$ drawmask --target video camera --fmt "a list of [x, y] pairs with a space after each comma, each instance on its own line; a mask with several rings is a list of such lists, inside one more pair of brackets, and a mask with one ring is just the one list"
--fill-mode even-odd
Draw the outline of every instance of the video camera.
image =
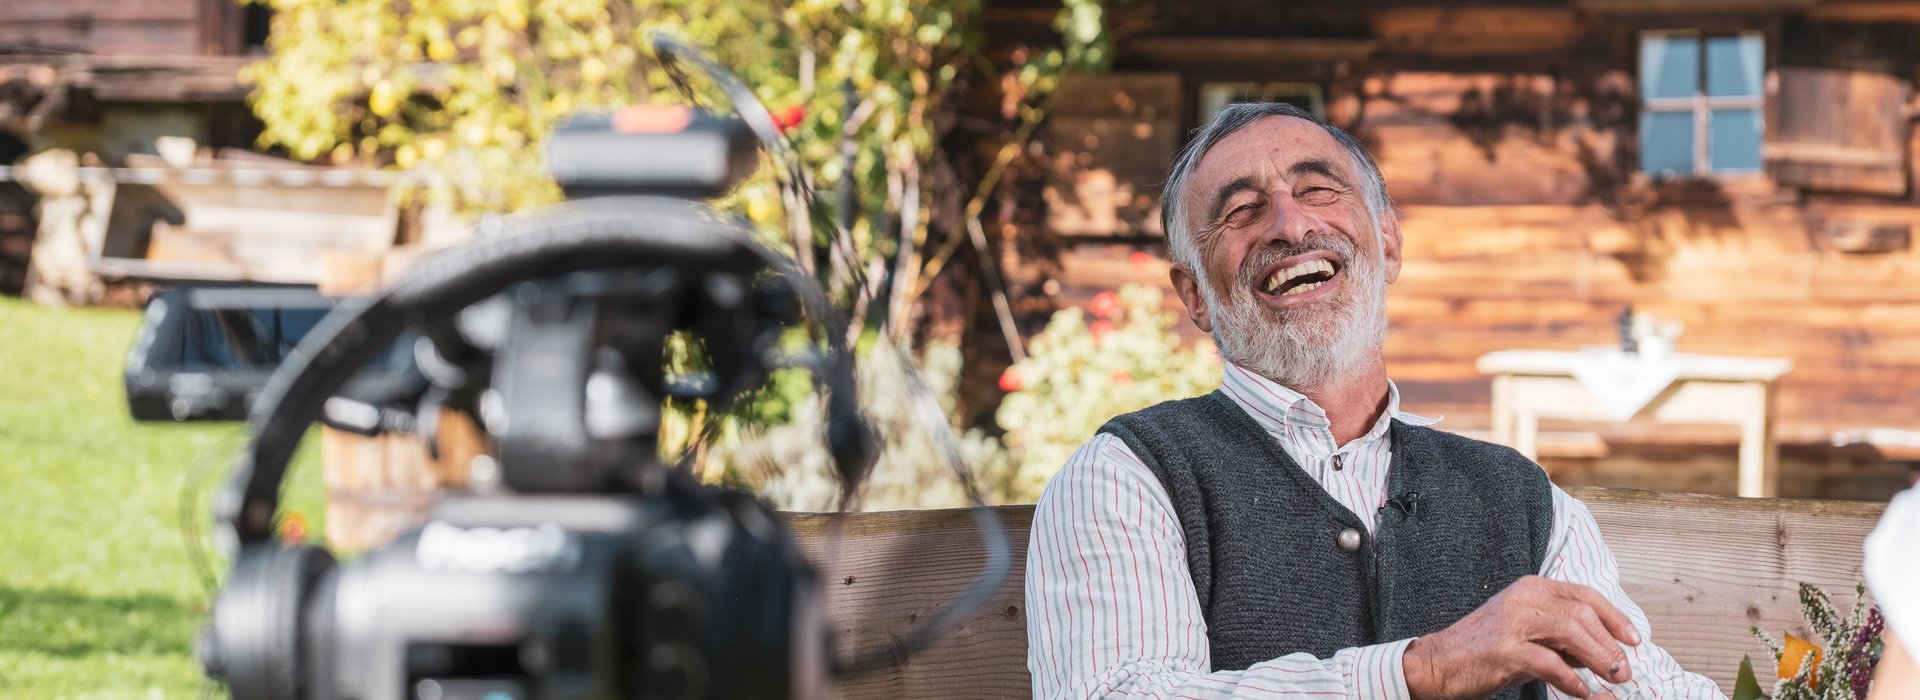
[[[852, 358], [815, 281], [754, 240], [749, 226], [698, 201], [728, 191], [754, 168], [768, 128], [679, 106], [638, 106], [573, 120], [550, 140], [549, 165], [569, 201], [483, 226], [472, 242], [427, 258], [378, 295], [330, 300], [302, 290], [181, 289], [156, 296], [126, 369], [128, 396], [137, 418], [176, 420], [249, 416], [253, 436], [214, 505], [235, 561], [198, 645], [204, 669], [240, 699], [797, 698], [821, 697], [831, 674], [872, 670], [878, 663], [831, 659], [822, 590], [777, 516], [749, 494], [702, 485], [658, 457], [663, 400], [699, 399], [721, 409], [761, 383], [778, 362], [781, 335], [805, 319], [823, 325], [827, 351], [810, 365], [828, 398], [828, 447], [843, 475], [864, 475], [875, 448], [854, 400]], [[433, 446], [437, 417], [445, 410], [464, 412], [486, 429], [490, 450], [470, 464], [471, 492], [448, 494], [433, 507], [425, 525], [344, 565], [323, 549], [273, 538], [281, 482], [298, 442], [314, 421], [367, 434], [413, 431]], [[1005, 543], [988, 542], [1001, 573], [985, 573], [970, 595], [878, 657], [894, 662], [971, 611], [1005, 572]], [[670, 334], [688, 332], [703, 356], [702, 371], [677, 375], [664, 369]]]

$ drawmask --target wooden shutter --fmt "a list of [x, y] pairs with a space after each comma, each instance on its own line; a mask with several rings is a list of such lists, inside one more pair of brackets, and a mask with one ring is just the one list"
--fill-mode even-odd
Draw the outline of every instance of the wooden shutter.
[[1047, 121], [1044, 139], [1047, 162], [1044, 196], [1048, 206], [1047, 225], [1055, 233], [1072, 236], [1158, 235], [1159, 231], [1159, 187], [1171, 166], [1174, 151], [1181, 143], [1179, 131], [1182, 91], [1177, 73], [1116, 73], [1100, 75], [1069, 75], [1064, 78]]
[[1777, 182], [1813, 190], [1900, 196], [1907, 192], [1908, 82], [1893, 76], [1873, 72], [1785, 66], [1779, 68], [1779, 90], [1770, 102], [1769, 141], [1765, 150], [1768, 170]]

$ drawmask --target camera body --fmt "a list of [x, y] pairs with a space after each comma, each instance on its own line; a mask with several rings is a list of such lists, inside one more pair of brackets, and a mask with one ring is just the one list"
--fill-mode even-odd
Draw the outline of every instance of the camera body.
[[[825, 684], [820, 599], [813, 577], [769, 512], [743, 495], [681, 484], [653, 497], [564, 496], [529, 498], [452, 497], [438, 505], [427, 524], [345, 566], [334, 566], [320, 549], [271, 547], [242, 557], [234, 578], [303, 584], [223, 591], [202, 656], [211, 674], [227, 679], [236, 697], [511, 699], [589, 697], [704, 698], [811, 697]], [[292, 618], [279, 616], [297, 598]], [[275, 679], [276, 669], [295, 673]], [[297, 629], [273, 629], [289, 621]]]
[[[665, 398], [700, 399], [720, 408], [765, 379], [782, 333], [799, 319], [792, 289], [781, 282], [782, 261], [753, 242], [750, 230], [691, 198], [720, 192], [740, 179], [753, 143], [738, 120], [657, 112], [580, 121], [556, 134], [550, 156], [592, 154], [588, 168], [552, 164], [570, 195], [589, 195], [543, 212], [510, 217], [466, 245], [431, 257], [379, 296], [344, 300], [287, 353], [252, 408], [253, 439], [214, 506], [236, 552], [234, 570], [216, 599], [199, 651], [205, 669], [241, 699], [775, 698], [820, 696], [828, 674], [823, 599], [814, 574], [773, 512], [747, 494], [700, 484], [660, 460], [658, 437]], [[436, 502], [424, 525], [344, 565], [322, 548], [274, 541], [273, 534], [281, 478], [302, 435], [315, 419], [376, 433], [405, 428], [429, 438], [442, 408], [477, 417], [492, 448], [471, 465], [472, 491]], [[349, 391], [359, 370], [394, 353], [399, 341], [410, 381], [384, 381], [382, 391]], [[669, 336], [678, 331], [703, 351], [700, 372], [675, 374], [663, 368]], [[627, 182], [611, 164], [624, 158], [648, 164]], [[659, 153], [707, 154], [675, 172], [675, 159], [646, 158]], [[833, 391], [851, 396], [850, 372]]]

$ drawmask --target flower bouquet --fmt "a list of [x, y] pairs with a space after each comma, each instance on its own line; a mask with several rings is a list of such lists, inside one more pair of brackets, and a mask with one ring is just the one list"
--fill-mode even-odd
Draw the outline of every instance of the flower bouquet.
[[1799, 587], [1799, 597], [1804, 617], [1816, 635], [1825, 642], [1825, 650], [1815, 642], [1787, 633], [1782, 640], [1757, 627], [1750, 628], [1764, 643], [1776, 662], [1778, 679], [1769, 694], [1763, 694], [1754, 673], [1750, 657], [1744, 658], [1740, 666], [1731, 700], [1755, 700], [1769, 697], [1773, 700], [1865, 700], [1874, 666], [1882, 651], [1881, 634], [1885, 622], [1862, 584], [1856, 587], [1858, 598], [1844, 618], [1826, 594], [1812, 585], [1803, 583]]

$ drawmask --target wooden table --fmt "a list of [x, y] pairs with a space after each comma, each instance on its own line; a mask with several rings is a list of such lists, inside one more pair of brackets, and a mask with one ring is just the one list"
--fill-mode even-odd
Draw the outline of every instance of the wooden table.
[[[1492, 433], [1494, 441], [1511, 446], [1532, 460], [1537, 458], [1539, 419], [1613, 421], [1643, 417], [1666, 423], [1734, 424], [1741, 429], [1738, 464], [1737, 494], [1746, 497], [1770, 497], [1776, 495], [1778, 450], [1773, 428], [1776, 381], [1791, 369], [1791, 361], [1784, 359], [1710, 356], [1675, 354], [1661, 360], [1666, 371], [1674, 372], [1674, 379], [1629, 417], [1604, 402], [1573, 374], [1581, 362], [1594, 360], [1593, 352], [1512, 350], [1489, 353], [1478, 360], [1478, 370], [1493, 375]], [[1635, 361], [1633, 355], [1619, 356], [1622, 361]]]

